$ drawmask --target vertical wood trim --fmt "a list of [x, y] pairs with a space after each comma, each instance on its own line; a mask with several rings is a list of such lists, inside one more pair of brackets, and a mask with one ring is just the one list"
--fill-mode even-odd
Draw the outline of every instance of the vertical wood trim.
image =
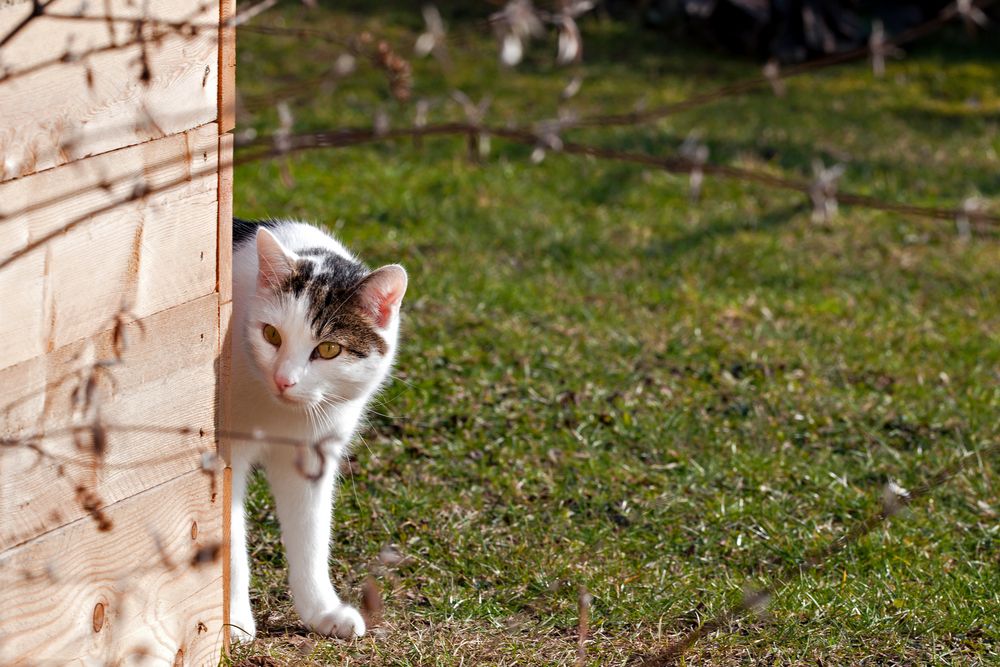
[[[217, 290], [219, 294], [219, 314], [220, 350], [218, 379], [217, 428], [225, 431], [231, 428], [229, 416], [230, 408], [229, 384], [231, 364], [232, 264], [233, 172], [233, 136], [227, 133], [235, 129], [236, 71], [236, 28], [228, 23], [236, 14], [236, 0], [219, 0], [218, 98], [218, 121], [219, 125], [218, 162], [219, 168], [217, 238]], [[219, 453], [227, 465], [223, 470], [222, 564], [223, 570], [223, 656], [230, 657], [230, 603], [231, 557], [230, 551], [232, 496], [232, 470], [230, 466], [230, 439], [222, 438], [218, 440]]]
[[[229, 384], [231, 364], [232, 264], [233, 172], [233, 136], [227, 133], [235, 129], [236, 71], [236, 28], [228, 23], [236, 14], [236, 0], [219, 0], [218, 98], [219, 139], [218, 146], [219, 179], [218, 183], [217, 256], [217, 290], [219, 294], [219, 328], [220, 336], [218, 374], [217, 428], [225, 431], [231, 428], [229, 416], [230, 409]], [[232, 470], [230, 466], [230, 439], [222, 438], [218, 440], [219, 453], [226, 464], [223, 473], [222, 562], [223, 572], [223, 655], [230, 657], [230, 605], [231, 555], [230, 551], [232, 495]]]
[[232, 486], [232, 468], [227, 465], [223, 470], [223, 498], [222, 509], [223, 513], [222, 532], [222, 547], [221, 551], [222, 557], [223, 581], [223, 655], [230, 658], [230, 602], [231, 558], [230, 548], [231, 534]]
[[235, 113], [236, 73], [236, 27], [226, 23], [236, 15], [236, 0], [219, 0], [220, 16], [218, 62], [219, 85], [218, 92], [218, 112], [220, 132], [227, 132], [233, 130], [236, 124]]
[[230, 386], [232, 345], [231, 320], [232, 310], [232, 301], [224, 303], [220, 303], [218, 312], [219, 320], [219, 356], [217, 362], [216, 414], [216, 429], [223, 432], [222, 436], [217, 439], [217, 452], [224, 465], [230, 465], [231, 441], [224, 433], [232, 428], [230, 416], [231, 408]]
[[232, 134], [220, 134], [218, 142], [218, 203], [217, 288], [221, 305], [232, 300], [232, 283], [231, 279], [232, 263], [233, 171], [233, 152], [234, 138]]

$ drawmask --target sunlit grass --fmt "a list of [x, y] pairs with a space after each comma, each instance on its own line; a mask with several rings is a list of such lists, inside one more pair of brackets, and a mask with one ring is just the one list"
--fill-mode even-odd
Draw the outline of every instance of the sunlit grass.
[[[411, 274], [397, 377], [374, 409], [336, 507], [332, 569], [338, 588], [352, 598], [383, 544], [395, 544], [409, 558], [381, 583], [386, 594], [386, 627], [357, 643], [326, 641], [297, 630], [285, 583], [276, 522], [263, 483], [255, 486], [255, 596], [263, 638], [236, 653], [288, 664], [358, 661], [363, 664], [567, 664], [575, 656], [576, 596], [581, 584], [594, 594], [592, 664], [621, 664], [627, 656], [661, 649], [667, 641], [739, 600], [743, 587], [771, 583], [768, 573], [821, 546], [879, 507], [882, 485], [890, 479], [911, 488], [939, 466], [995, 438], [1000, 397], [1000, 246], [995, 239], [959, 240], [952, 225], [847, 208], [828, 226], [811, 223], [808, 202], [798, 195], [709, 178], [700, 204], [689, 201], [686, 178], [552, 153], [538, 166], [528, 160], [529, 149], [494, 140], [489, 157], [473, 165], [459, 138], [310, 153], [276, 164], [240, 168], [235, 176], [237, 214], [287, 216], [323, 222], [371, 264], [401, 261]], [[957, 33], [917, 46], [880, 81], [860, 62], [790, 81], [785, 99], [763, 91], [681, 114], [648, 127], [578, 132], [577, 140], [653, 153], [673, 152], [692, 129], [702, 132], [713, 160], [808, 178], [814, 157], [848, 164], [841, 188], [912, 203], [951, 207], [977, 192], [997, 207], [1000, 138], [994, 86], [1000, 75], [997, 40], [968, 47]], [[696, 645], [691, 664], [990, 664], [1000, 660], [1000, 560], [996, 461], [983, 460], [924, 502], [805, 577], [788, 581], [763, 617]], [[583, 25], [587, 57], [583, 90], [570, 104], [580, 114], [668, 102], [757, 73], [756, 66], [624, 25], [593, 20]], [[553, 117], [568, 75], [541, 45], [516, 72], [500, 71], [492, 38], [480, 24], [449, 19], [459, 44], [446, 76], [434, 62], [415, 63], [415, 94], [432, 99], [431, 120], [462, 118], [447, 93], [458, 87], [475, 99], [492, 94], [491, 123]], [[413, 110], [390, 100], [381, 77], [364, 69], [336, 89], [307, 95], [295, 105], [296, 130], [367, 124], [382, 106], [396, 124], [411, 124]], [[331, 63], [338, 50], [305, 41], [288, 43], [247, 33], [240, 36], [240, 88], [256, 95]], [[349, 33], [364, 26], [409, 54], [420, 13], [393, 9], [384, 15], [291, 7], [265, 18]], [[276, 115], [266, 107], [250, 123], [273, 130]]]

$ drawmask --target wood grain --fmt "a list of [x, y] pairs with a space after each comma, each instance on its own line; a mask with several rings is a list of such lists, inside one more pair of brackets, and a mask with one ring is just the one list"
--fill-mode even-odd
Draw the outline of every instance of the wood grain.
[[[217, 295], [211, 294], [193, 302], [169, 309], [126, 327], [129, 345], [121, 365], [109, 369], [113, 379], [104, 378], [99, 385], [102, 420], [112, 424], [193, 428], [189, 434], [110, 431], [101, 465], [93, 468], [90, 451], [80, 451], [68, 434], [38, 441], [46, 453], [60, 460], [41, 457], [25, 447], [4, 449], [2, 459], [3, 473], [0, 477], [0, 552], [88, 515], [74, 489], [81, 484], [94, 491], [104, 507], [185, 472], [201, 470], [201, 452], [215, 452], [214, 430], [219, 337]], [[70, 394], [78, 383], [71, 373], [82, 364], [74, 358], [89, 355], [94, 360], [114, 357], [110, 330], [86, 340], [70, 344], [43, 356], [0, 371], [0, 386], [5, 388], [4, 402], [14, 408], [0, 411], [0, 434], [8, 437], [40, 432], [51, 434], [72, 423]]]
[[203, 473], [187, 473], [108, 507], [106, 512], [114, 527], [109, 532], [99, 532], [90, 520], [80, 520], [0, 555], [0, 641], [4, 665], [87, 664], [156, 664], [217, 665], [223, 637], [221, 564], [218, 558], [192, 566], [196, 554], [210, 555], [222, 539], [221, 500], [211, 501], [209, 484]]
[[[112, 17], [148, 20], [141, 33], [146, 43], [139, 45], [134, 23], [123, 21], [109, 25], [102, 21], [77, 21], [46, 18], [35, 20], [4, 47], [3, 64], [14, 74], [34, 66], [40, 69], [4, 82], [0, 120], [0, 181], [16, 178], [93, 155], [175, 134], [215, 121], [218, 116], [218, 30], [205, 27], [216, 24], [219, 14], [218, 2], [209, 0], [203, 6], [191, 0], [152, 0], [140, 3], [127, 0], [81, 3], [76, 0], [55, 0], [48, 8], [51, 12], [71, 14], [81, 10], [88, 16], [101, 16], [109, 4]], [[0, 35], [5, 33], [31, 11], [31, 2], [0, 3]], [[181, 34], [156, 27], [156, 22], [190, 20], [202, 26], [195, 34]], [[58, 62], [67, 51], [74, 54], [93, 53], [74, 62]], [[143, 51], [149, 68], [149, 81], [141, 80]]]
[[[0, 339], [7, 341], [0, 357], [0, 368], [16, 364], [102, 330], [124, 302], [138, 318], [216, 291], [217, 279], [217, 126], [213, 123], [185, 133], [82, 160], [55, 170], [0, 184], [0, 216], [9, 215], [0, 226], [0, 248], [10, 252], [61, 228], [68, 221], [129, 197], [138, 183], [152, 190], [177, 180], [180, 184], [97, 215], [0, 270]], [[31, 212], [17, 214], [28, 206]], [[113, 183], [102, 189], [101, 182]]]

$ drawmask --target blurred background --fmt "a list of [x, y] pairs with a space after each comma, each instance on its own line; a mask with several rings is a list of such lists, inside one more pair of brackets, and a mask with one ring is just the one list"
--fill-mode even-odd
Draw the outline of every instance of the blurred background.
[[353, 644], [326, 640], [300, 630], [284, 585], [284, 558], [265, 482], [254, 483], [254, 600], [260, 634], [233, 654], [234, 664], [595, 664], [829, 665], [996, 664], [1000, 659], [1000, 471], [995, 444], [1000, 404], [1000, 36], [996, 3], [721, 0], [310, 3], [268, 0], [239, 6], [236, 215], [291, 217], [322, 223], [371, 265], [400, 261], [410, 273], [402, 345], [393, 382], [375, 405], [344, 474], [334, 519], [333, 573], [337, 589], [357, 596], [370, 574], [367, 605], [381, 623]]

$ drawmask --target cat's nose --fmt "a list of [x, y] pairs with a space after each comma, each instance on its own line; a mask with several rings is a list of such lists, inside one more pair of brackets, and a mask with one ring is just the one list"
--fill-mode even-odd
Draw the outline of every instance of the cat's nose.
[[280, 392], [283, 392], [292, 387], [296, 385], [296, 381], [294, 379], [278, 374], [277, 373], [274, 377], [275, 384]]

